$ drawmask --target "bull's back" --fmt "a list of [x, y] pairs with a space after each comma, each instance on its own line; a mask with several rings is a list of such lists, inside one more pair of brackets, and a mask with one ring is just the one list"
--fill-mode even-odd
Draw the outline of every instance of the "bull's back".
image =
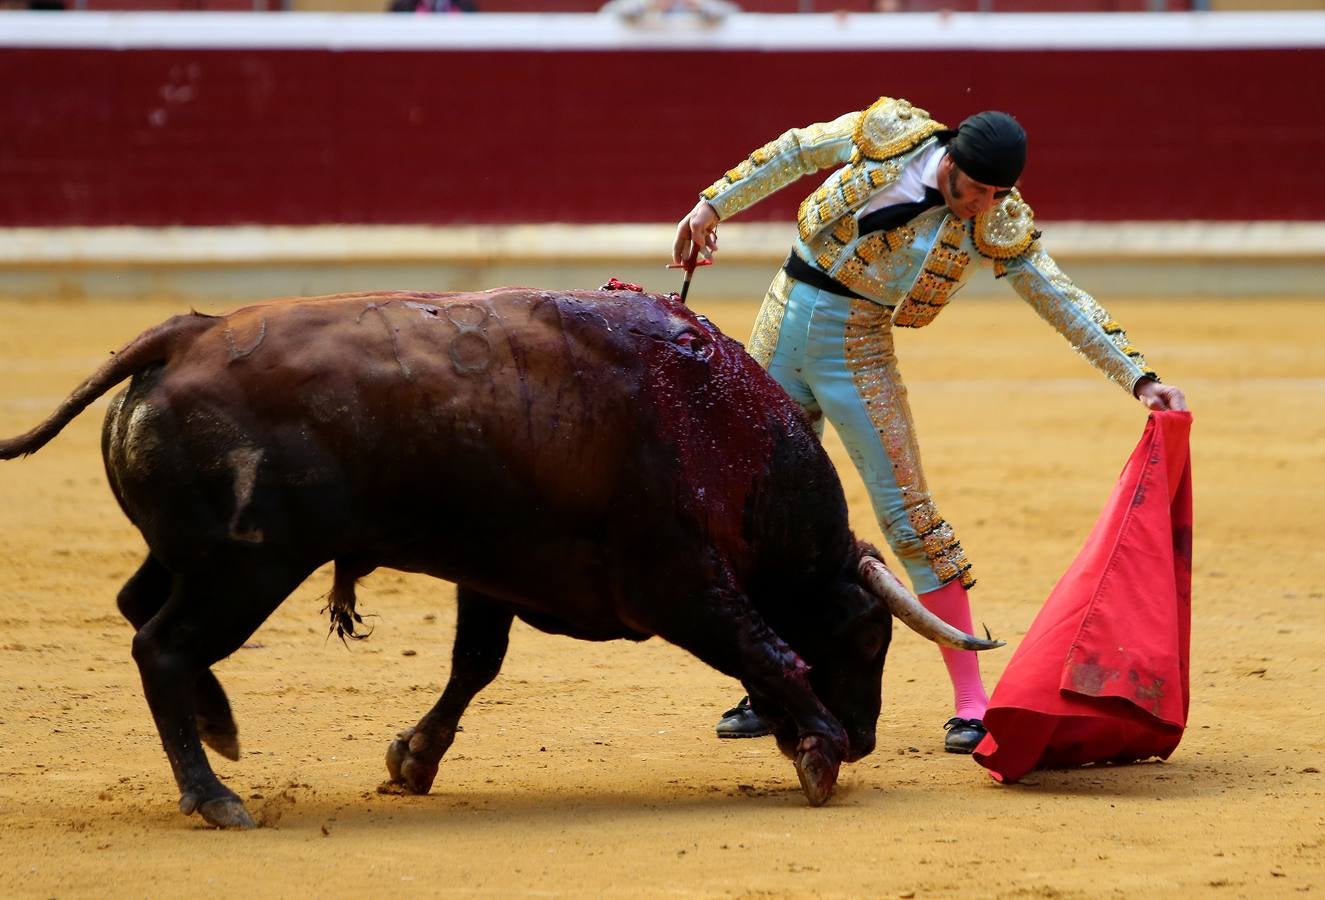
[[557, 293], [509, 289], [470, 295], [365, 294], [280, 302], [249, 307], [221, 318], [157, 369], [143, 374], [107, 418], [107, 464], [131, 517], [141, 524], [155, 518], [198, 520], [198, 514], [160, 515], [161, 482], [200, 498], [192, 509], [213, 511], [212, 521], [196, 525], [220, 540], [246, 534], [317, 531], [344, 541], [376, 537], [365, 531], [427, 531], [445, 521], [462, 523], [471, 534], [510, 532], [513, 515], [528, 530], [602, 533], [641, 490], [641, 477], [662, 478], [680, 462], [673, 443], [686, 435], [663, 434], [689, 399], [656, 388], [657, 372], [671, 355], [690, 353], [695, 320], [668, 303], [639, 295]]

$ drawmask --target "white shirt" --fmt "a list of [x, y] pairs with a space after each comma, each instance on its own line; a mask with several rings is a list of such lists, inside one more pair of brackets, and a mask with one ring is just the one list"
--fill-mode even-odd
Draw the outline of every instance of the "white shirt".
[[938, 143], [914, 157], [901, 172], [896, 180], [873, 195], [857, 213], [857, 220], [871, 211], [902, 203], [923, 201], [926, 187], [938, 189], [937, 172], [940, 163], [947, 153], [946, 149]]

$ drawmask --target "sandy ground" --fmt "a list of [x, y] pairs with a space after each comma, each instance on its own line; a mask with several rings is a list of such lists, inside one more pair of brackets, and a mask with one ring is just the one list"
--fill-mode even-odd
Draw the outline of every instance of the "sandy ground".
[[[429, 797], [379, 796], [386, 743], [430, 706], [446, 677], [455, 609], [449, 584], [380, 571], [360, 588], [361, 610], [381, 615], [371, 641], [348, 649], [327, 637], [321, 597], [331, 584], [325, 570], [307, 581], [244, 648], [216, 668], [235, 705], [245, 756], [216, 768], [267, 827], [246, 834], [214, 831], [176, 811], [177, 792], [147, 712], [114, 595], [144, 550], [105, 486], [98, 447], [102, 403], [35, 457], [0, 465], [0, 896], [13, 897], [207, 896], [628, 895], [959, 897], [1293, 896], [1325, 892], [1325, 727], [1321, 706], [1325, 513], [1325, 303], [1302, 301], [1115, 301], [1108, 304], [1164, 376], [1188, 389], [1194, 409], [1195, 555], [1192, 711], [1186, 739], [1168, 763], [1036, 773], [1016, 787], [999, 786], [968, 758], [941, 753], [941, 726], [951, 706], [937, 651], [903, 628], [889, 656], [877, 752], [844, 770], [837, 797], [821, 810], [806, 806], [792, 768], [768, 741], [718, 742], [711, 731], [717, 714], [740, 696], [740, 686], [665, 643], [589, 645], [516, 626], [503, 675], [477, 699]], [[959, 301], [930, 328], [898, 338], [937, 496], [977, 565], [976, 617], [1014, 646], [1078, 549], [1143, 427], [1144, 411], [1072, 353], [1013, 297]], [[0, 302], [0, 434], [19, 434], [40, 419], [112, 349], [182, 306], [160, 302]], [[861, 487], [830, 434], [860, 535], [878, 539]], [[746, 335], [755, 307], [735, 303], [702, 308], [731, 334]], [[985, 658], [991, 688], [1010, 657], [1012, 646]]]

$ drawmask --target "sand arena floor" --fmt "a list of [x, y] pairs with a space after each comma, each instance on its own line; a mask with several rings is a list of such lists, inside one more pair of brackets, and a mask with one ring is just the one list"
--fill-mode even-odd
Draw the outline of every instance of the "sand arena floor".
[[[900, 628], [888, 661], [877, 752], [843, 771], [836, 799], [821, 810], [806, 806], [792, 768], [768, 741], [718, 742], [711, 731], [716, 715], [740, 696], [740, 686], [666, 643], [589, 645], [516, 626], [503, 675], [473, 704], [430, 797], [378, 796], [387, 741], [431, 705], [447, 675], [454, 612], [451, 586], [382, 570], [360, 588], [361, 610], [381, 615], [371, 641], [348, 648], [327, 637], [321, 597], [331, 584], [326, 569], [310, 578], [244, 648], [216, 667], [234, 705], [245, 756], [213, 764], [266, 827], [251, 833], [215, 832], [176, 812], [177, 792], [145, 705], [114, 595], [144, 551], [105, 485], [97, 443], [104, 400], [33, 458], [0, 464], [0, 891], [5, 897], [518, 895], [990, 897], [1312, 896], [1325, 891], [1325, 722], [1321, 704], [1325, 590], [1325, 303], [1113, 300], [1109, 306], [1164, 376], [1187, 389], [1194, 409], [1195, 545], [1192, 714], [1185, 741], [1168, 763], [1032, 774], [1021, 786], [1000, 787], [969, 759], [940, 752], [940, 727], [951, 709], [938, 652]], [[930, 328], [898, 337], [936, 496], [977, 566], [976, 617], [1014, 646], [1086, 535], [1145, 422], [1142, 408], [1091, 370], [1017, 299], [959, 301]], [[14, 435], [36, 424], [114, 347], [184, 306], [162, 302], [0, 302], [0, 434]], [[878, 540], [861, 486], [830, 434], [859, 534]], [[754, 305], [721, 304], [700, 308], [738, 338], [747, 334]], [[986, 680], [992, 688], [1013, 647], [986, 656]]]

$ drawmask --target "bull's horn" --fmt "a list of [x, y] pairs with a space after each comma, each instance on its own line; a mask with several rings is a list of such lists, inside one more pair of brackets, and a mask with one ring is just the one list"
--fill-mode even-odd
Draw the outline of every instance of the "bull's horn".
[[978, 651], [992, 649], [1006, 645], [1004, 641], [982, 639], [953, 627], [925, 608], [919, 601], [880, 560], [863, 554], [857, 567], [862, 584], [873, 594], [885, 602], [893, 615], [919, 634], [941, 645], [957, 649]]

